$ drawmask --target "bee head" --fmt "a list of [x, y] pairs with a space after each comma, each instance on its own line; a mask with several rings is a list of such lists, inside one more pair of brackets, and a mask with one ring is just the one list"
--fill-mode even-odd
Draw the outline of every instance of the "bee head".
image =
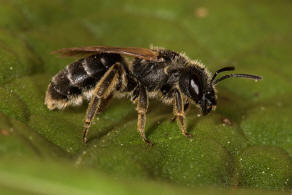
[[223, 76], [215, 81], [215, 79], [220, 72], [229, 71], [234, 70], [234, 67], [225, 67], [216, 71], [212, 78], [210, 79], [208, 74], [206, 73], [204, 69], [198, 69], [193, 67], [181, 73], [180, 81], [179, 82], [180, 88], [183, 94], [184, 94], [198, 105], [199, 105], [202, 111], [203, 115], [205, 115], [216, 108], [216, 95], [214, 87], [216, 84], [228, 78], [237, 77], [242, 77], [257, 80], [263, 79], [259, 76], [244, 74], [232, 74]]
[[205, 69], [201, 69], [194, 67], [190, 67], [181, 73], [179, 82], [180, 88], [183, 94], [185, 95], [198, 105], [201, 109], [203, 114], [204, 115], [208, 114], [211, 110], [215, 108], [216, 104], [216, 96], [214, 88], [210, 81], [208, 74], [203, 70]]

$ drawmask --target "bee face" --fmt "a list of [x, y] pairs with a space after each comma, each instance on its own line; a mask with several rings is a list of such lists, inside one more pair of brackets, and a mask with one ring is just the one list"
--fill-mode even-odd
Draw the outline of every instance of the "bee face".
[[194, 101], [194, 102], [200, 106], [203, 114], [204, 115], [208, 114], [216, 105], [216, 96], [215, 91], [213, 87], [209, 82], [208, 76], [202, 71], [198, 71], [198, 69], [194, 70], [190, 69], [181, 73], [180, 82], [179, 81], [181, 91], [189, 98]]
[[203, 93], [202, 97], [198, 102], [198, 103], [200, 106], [202, 110], [203, 115], [207, 115], [210, 111], [215, 109], [216, 105], [216, 97], [215, 92], [213, 88], [214, 87], [210, 87], [207, 91]]

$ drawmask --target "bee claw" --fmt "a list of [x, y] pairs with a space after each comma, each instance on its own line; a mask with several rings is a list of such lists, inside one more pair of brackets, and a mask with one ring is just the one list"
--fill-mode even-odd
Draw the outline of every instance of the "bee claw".
[[182, 134], [188, 138], [191, 138], [192, 136], [193, 135], [187, 132], [185, 132]]
[[147, 145], [152, 146], [153, 146], [152, 141], [151, 143], [148, 139], [144, 138], [143, 139], [143, 140]]
[[176, 120], [176, 116], [175, 116], [170, 119], [172, 123], [173, 122]]
[[85, 144], [86, 144], [88, 140], [86, 137], [83, 137], [82, 141], [84, 145]]

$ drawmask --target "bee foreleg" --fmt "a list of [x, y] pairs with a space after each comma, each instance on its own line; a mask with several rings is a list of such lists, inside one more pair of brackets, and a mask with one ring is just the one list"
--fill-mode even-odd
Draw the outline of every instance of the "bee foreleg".
[[115, 88], [116, 84], [117, 85], [119, 73], [118, 74], [117, 66], [120, 64], [116, 64], [109, 68], [109, 69], [100, 80], [97, 84], [94, 90], [93, 95], [88, 107], [85, 119], [85, 127], [83, 133], [83, 142], [85, 143], [87, 142], [87, 138], [88, 130], [91, 124], [91, 122], [95, 115], [101, 113], [103, 109], [111, 97], [112, 96], [111, 94]]
[[177, 120], [177, 122], [181, 130], [182, 134], [188, 137], [192, 136], [186, 130], [185, 118], [184, 107], [185, 106], [183, 102], [183, 100], [181, 94], [179, 90], [175, 89], [173, 93], [174, 95], [174, 103], [173, 110], [174, 116]]
[[146, 91], [144, 87], [142, 86], [140, 86], [139, 89], [139, 94], [137, 102], [138, 121], [137, 124], [138, 130], [140, 133], [144, 142], [151, 145], [153, 144], [148, 140], [147, 139], [145, 135], [145, 130], [146, 118], [146, 114], [148, 107], [148, 99]]
[[[187, 111], [189, 107], [189, 103], [185, 103], [184, 106], [184, 112], [186, 112]], [[171, 119], [171, 121], [175, 121], [176, 120], [176, 116], [173, 116]]]

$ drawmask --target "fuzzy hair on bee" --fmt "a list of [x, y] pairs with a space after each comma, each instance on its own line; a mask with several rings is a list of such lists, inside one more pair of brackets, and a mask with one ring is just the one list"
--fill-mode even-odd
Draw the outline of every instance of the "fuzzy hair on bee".
[[[201, 110], [203, 115], [208, 114], [211, 110], [215, 110], [217, 103], [217, 99], [215, 87], [218, 83], [226, 79], [240, 77], [261, 81], [262, 77], [248, 74], [228, 74], [218, 78], [219, 73], [227, 71], [233, 71], [235, 68], [231, 66], [222, 68], [218, 70], [211, 76], [205, 66], [198, 61], [189, 59], [185, 54], [161, 48], [140, 48], [128, 47], [128, 48], [104, 46], [92, 46], [81, 48], [66, 48], [53, 52], [65, 56], [79, 57], [78, 60], [67, 66], [52, 78], [47, 90], [45, 99], [45, 103], [50, 110], [57, 109], [63, 109], [72, 105], [80, 105], [84, 99], [90, 101], [85, 118], [82, 142], [87, 143], [87, 136], [89, 128], [94, 117], [102, 112], [112, 97], [130, 97], [131, 101], [137, 106], [138, 120], [137, 127], [144, 142], [151, 144], [145, 135], [146, 115], [149, 103], [149, 98], [158, 98], [164, 103], [173, 105], [173, 114], [183, 135], [188, 137], [191, 135], [186, 131], [185, 113], [190, 104], [196, 104]], [[132, 60], [127, 59], [132, 56]]]

